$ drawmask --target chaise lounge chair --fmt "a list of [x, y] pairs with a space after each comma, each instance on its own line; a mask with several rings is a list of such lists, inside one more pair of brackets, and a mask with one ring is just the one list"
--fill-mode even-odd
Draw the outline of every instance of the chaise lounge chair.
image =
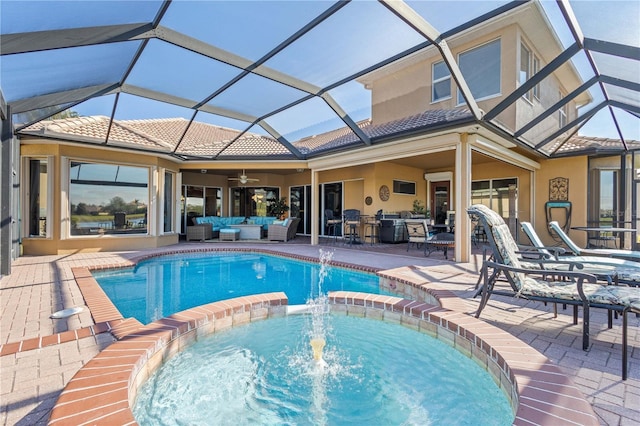
[[552, 221], [548, 223], [553, 230], [569, 249], [570, 251], [579, 256], [595, 256], [610, 257], [630, 260], [640, 262], [640, 251], [635, 251], [620, 249], [587, 249], [581, 248], [576, 244], [570, 238], [561, 228], [557, 221]]
[[521, 227], [533, 245], [531, 249], [536, 251], [543, 257], [547, 259], [552, 259], [578, 263], [582, 265], [582, 272], [591, 273], [601, 278], [614, 272], [617, 274], [616, 278], [619, 283], [635, 286], [640, 286], [640, 263], [622, 259], [601, 256], [565, 255], [565, 249], [558, 247], [545, 247], [531, 224], [531, 223], [522, 221]]
[[[563, 271], [535, 270], [523, 268], [518, 254], [518, 247], [502, 217], [484, 205], [477, 204], [470, 207], [467, 211], [471, 217], [480, 221], [484, 226], [495, 261], [485, 261], [482, 270], [483, 277], [482, 298], [476, 314], [478, 318], [492, 294], [505, 295], [524, 298], [537, 301], [572, 305], [574, 309], [574, 324], [577, 323], [577, 311], [580, 305], [583, 309], [583, 350], [589, 349], [589, 308], [601, 308], [620, 313], [622, 317], [622, 378], [626, 381], [628, 366], [627, 315], [629, 311], [640, 313], [640, 288], [623, 286], [598, 284], [595, 275], [572, 271]], [[494, 289], [495, 279], [490, 279], [489, 268], [495, 272], [490, 277], [495, 277], [496, 273], [503, 273], [510, 286], [510, 290]]]

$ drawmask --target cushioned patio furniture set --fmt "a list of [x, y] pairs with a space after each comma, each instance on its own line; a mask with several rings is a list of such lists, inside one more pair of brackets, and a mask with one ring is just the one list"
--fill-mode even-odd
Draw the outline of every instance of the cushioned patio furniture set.
[[[484, 205], [477, 204], [470, 207], [467, 211], [470, 216], [484, 227], [492, 253], [490, 258], [486, 259], [481, 270], [482, 296], [476, 315], [479, 316], [492, 294], [516, 297], [542, 302], [573, 306], [573, 322], [577, 325], [578, 308], [583, 307], [583, 327], [582, 336], [583, 350], [589, 350], [589, 312], [591, 308], [607, 309], [609, 316], [609, 326], [612, 326], [612, 311], [622, 316], [622, 379], [626, 380], [628, 373], [628, 361], [627, 316], [628, 312], [640, 313], [640, 288], [635, 285], [637, 281], [631, 277], [627, 277], [629, 285], [621, 283], [617, 286], [616, 268], [612, 267], [609, 275], [604, 273], [598, 275], [582, 271], [583, 266], [576, 258], [565, 261], [560, 257], [553, 259], [543, 259], [539, 261], [524, 258], [510, 231], [508, 226], [500, 215]], [[496, 288], [499, 276], [504, 276], [508, 284]], [[585, 270], [593, 270], [594, 265], [590, 264]], [[613, 281], [610, 274], [614, 275]]]
[[[244, 238], [243, 235], [251, 239], [260, 239], [266, 236], [268, 240], [275, 241], [287, 241], [295, 238], [300, 218], [288, 218], [284, 220], [279, 220], [275, 217], [264, 217], [260, 216], [242, 217], [230, 217], [206, 216], [204, 217], [194, 217], [195, 224], [187, 227], [186, 237], [187, 241], [194, 240], [202, 241], [219, 238], [222, 241], [235, 241]], [[253, 232], [257, 226], [261, 226], [260, 233]]]

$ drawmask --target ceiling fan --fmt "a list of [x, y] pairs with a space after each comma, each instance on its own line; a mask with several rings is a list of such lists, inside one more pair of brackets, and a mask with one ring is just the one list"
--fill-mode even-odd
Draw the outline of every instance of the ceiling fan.
[[244, 168], [242, 174], [237, 178], [230, 178], [227, 180], [234, 181], [238, 181], [242, 184], [245, 184], [249, 182], [257, 182], [260, 180], [256, 178], [249, 178], [246, 174]]

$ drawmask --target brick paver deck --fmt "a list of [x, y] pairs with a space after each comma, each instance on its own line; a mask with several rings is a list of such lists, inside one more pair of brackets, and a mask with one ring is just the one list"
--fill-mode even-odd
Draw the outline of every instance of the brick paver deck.
[[[52, 320], [49, 315], [60, 309], [86, 305], [73, 274], [73, 269], [91, 266], [121, 264], [144, 255], [179, 249], [204, 248], [208, 244], [190, 243], [163, 249], [115, 253], [84, 253], [71, 255], [24, 257], [13, 263], [12, 274], [0, 280], [0, 301], [2, 308], [0, 323], [0, 344], [1, 394], [0, 423], [9, 425], [22, 424], [46, 424], [52, 408], [64, 387], [80, 368], [116, 340], [109, 331], [113, 325], [108, 321], [95, 323], [88, 309], [68, 319]], [[581, 351], [581, 326], [574, 326], [569, 312], [560, 311], [558, 318], [554, 318], [550, 307], [535, 302], [495, 297], [483, 312], [481, 319], [506, 331], [524, 341], [551, 360], [570, 378], [587, 400], [603, 425], [628, 425], [640, 423], [640, 368], [639, 319], [633, 315], [629, 316], [630, 362], [629, 380], [622, 381], [620, 377], [621, 354], [620, 349], [621, 332], [618, 319], [611, 330], [607, 329], [604, 312], [592, 309], [590, 352]], [[472, 311], [478, 303], [471, 297], [477, 277], [478, 262], [467, 264], [457, 264], [434, 257], [424, 258], [418, 250], [406, 256], [405, 245], [390, 245], [374, 254], [369, 247], [346, 248], [339, 245], [325, 248], [334, 251], [334, 261], [390, 270], [408, 265], [416, 265], [403, 273], [418, 274], [459, 296], [451, 302], [463, 311]], [[319, 247], [301, 244], [298, 239], [288, 244], [255, 244], [259, 248], [317, 257]], [[239, 243], [225, 243], [229, 247], [238, 248]], [[252, 245], [241, 243], [244, 248]], [[226, 246], [216, 243], [217, 248]]]

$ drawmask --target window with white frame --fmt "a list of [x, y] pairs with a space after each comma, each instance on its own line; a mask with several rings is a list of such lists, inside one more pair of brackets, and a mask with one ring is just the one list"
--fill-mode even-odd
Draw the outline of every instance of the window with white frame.
[[[568, 104], [564, 104], [558, 111], [558, 118], [559, 128], [563, 128], [567, 123]], [[562, 92], [559, 92], [559, 98], [562, 99], [563, 97]]]
[[50, 160], [46, 157], [34, 157], [30, 158], [26, 158], [24, 163], [26, 170], [27, 181], [25, 199], [27, 203], [26, 208], [27, 219], [26, 221], [26, 233], [30, 238], [39, 237], [51, 237], [51, 214], [53, 197], [51, 197], [52, 189], [51, 169], [49, 168]]
[[441, 62], [434, 63], [432, 67], [432, 102], [435, 102], [452, 98], [451, 97], [451, 76], [450, 71], [444, 61], [439, 61]]
[[116, 164], [96, 163], [71, 160], [69, 167], [69, 208], [71, 223], [70, 236], [97, 236], [106, 234], [121, 235], [147, 233], [148, 226], [147, 219], [149, 204], [149, 168]]
[[175, 199], [174, 195], [175, 181], [175, 173], [174, 173], [165, 170], [164, 175], [163, 207], [163, 230], [166, 234], [174, 231], [174, 204]]
[[[523, 85], [531, 76], [532, 66], [532, 56], [531, 52], [525, 44], [521, 42], [520, 57], [519, 84], [519, 85]], [[523, 97], [530, 101], [532, 100], [532, 91], [527, 91]]]
[[[538, 57], [534, 55], [533, 58], [533, 75], [537, 74], [539, 72], [540, 66], [540, 61]], [[536, 84], [532, 90], [533, 90], [533, 96], [536, 100], [540, 101], [540, 84]]]
[[[499, 39], [493, 41], [459, 54], [458, 57], [458, 64], [464, 78], [473, 96], [476, 101], [501, 94], [501, 43]], [[465, 102], [461, 93], [458, 89], [457, 101], [460, 105]]]
[[[521, 43], [520, 56], [519, 85], [523, 84], [536, 74], [539, 70], [540, 64], [539, 58], [523, 43]], [[534, 98], [539, 101], [540, 97], [540, 85], [537, 84], [529, 91], [522, 96], [531, 102]]]

